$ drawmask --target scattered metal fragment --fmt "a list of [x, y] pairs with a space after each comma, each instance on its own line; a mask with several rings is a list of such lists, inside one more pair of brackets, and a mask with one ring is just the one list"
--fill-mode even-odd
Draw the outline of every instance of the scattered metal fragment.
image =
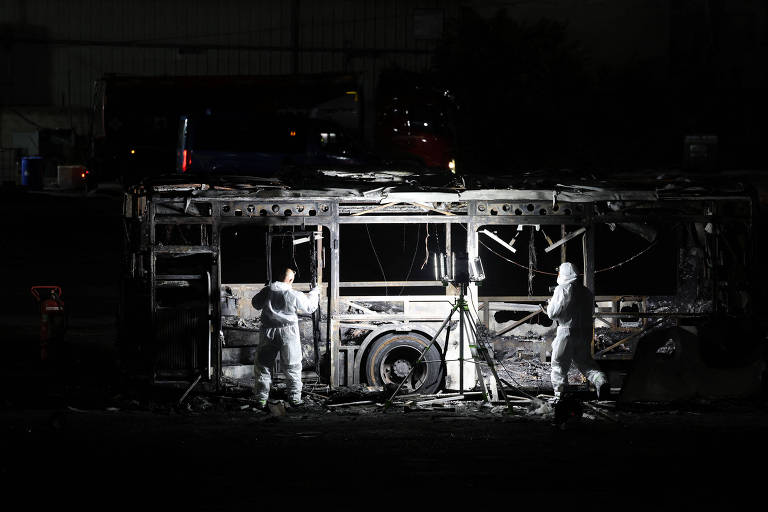
[[178, 402], [178, 405], [181, 405], [192, 390], [200, 381], [202, 377], [202, 374], [199, 374], [197, 378], [195, 380], [188, 388], [181, 397]]
[[[464, 400], [465, 398], [462, 394], [457, 396], [450, 396], [452, 397], [434, 399], [419, 401], [410, 401], [406, 403], [409, 405], [413, 404], [419, 406], [439, 404]], [[395, 402], [396, 406], [400, 404], [399, 402]]]
[[614, 422], [619, 424], [624, 425], [624, 423], [616, 417], [614, 415], [610, 414], [594, 405], [588, 402], [584, 402], [582, 403], [595, 412], [600, 416], [602, 416]]
[[303, 389], [302, 393], [308, 395], [319, 398], [320, 399], [325, 401], [329, 400], [329, 397], [316, 393], [304, 390]]
[[352, 402], [335, 404], [331, 404], [326, 407], [331, 408], [336, 408], [349, 406], [364, 405], [373, 405], [376, 403], [372, 401], [359, 401], [357, 402]]

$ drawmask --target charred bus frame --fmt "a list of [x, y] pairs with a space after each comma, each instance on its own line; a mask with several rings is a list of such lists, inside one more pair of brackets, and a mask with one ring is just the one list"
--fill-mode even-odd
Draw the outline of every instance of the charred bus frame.
[[[477, 257], [479, 231], [483, 226], [518, 225], [561, 226], [562, 239], [551, 243], [550, 250], [580, 241], [585, 285], [594, 290], [595, 260], [595, 227], [599, 224], [664, 223], [679, 222], [703, 233], [712, 252], [705, 257], [714, 262], [732, 248], [720, 236], [736, 225], [745, 268], [752, 265], [753, 200], [744, 189], [709, 191], [690, 186], [663, 189], [636, 187], [614, 188], [559, 185], [553, 189], [489, 188], [450, 190], [377, 183], [365, 191], [356, 181], [333, 189], [294, 189], [276, 182], [238, 186], [175, 181], [144, 184], [125, 194], [124, 211], [126, 231], [122, 348], [148, 364], [155, 380], [189, 380], [199, 375], [218, 387], [227, 379], [244, 377], [253, 358], [254, 328], [230, 343], [224, 332], [234, 328], [223, 323], [223, 289], [234, 286], [243, 295], [259, 289], [221, 281], [221, 232], [230, 226], [263, 226], [270, 231], [288, 228], [323, 233], [328, 253], [323, 255], [322, 241], [314, 253], [326, 270], [320, 307], [326, 317], [320, 331], [329, 362], [324, 377], [332, 387], [371, 381], [370, 347], [385, 335], [412, 333], [420, 340], [428, 340], [449, 309], [454, 288], [439, 281], [379, 282], [340, 282], [340, 226], [356, 224], [426, 224], [443, 227], [450, 241], [450, 225], [462, 224], [467, 230], [465, 253]], [[727, 285], [712, 266], [706, 273], [709, 288], [702, 306], [694, 309], [675, 304], [662, 310], [648, 307], [648, 296], [597, 296], [596, 326], [626, 333], [618, 342], [592, 350], [596, 359], [631, 359], [632, 349], [651, 326], [647, 319], [678, 323], [710, 316], [731, 308]], [[473, 284], [468, 291], [477, 307], [477, 319], [496, 337], [510, 332], [530, 317], [498, 326], [491, 313], [498, 310], [533, 311], [549, 297], [527, 295], [479, 297]], [[381, 296], [341, 296], [340, 289], [391, 286], [443, 286], [443, 295], [400, 296], [396, 313], [379, 313], [361, 304], [392, 299]], [[447, 369], [443, 384], [447, 389], [457, 389], [453, 376], [459, 367], [445, 342], [439, 347]], [[362, 327], [363, 336], [353, 341], [344, 340], [341, 332], [351, 326]], [[372, 370], [396, 380], [391, 360]], [[167, 305], [158, 298], [169, 289], [179, 297]], [[170, 234], [175, 228], [188, 234], [181, 244]], [[620, 311], [624, 301], [639, 305], [631, 312]], [[163, 266], [164, 260], [181, 264]], [[249, 296], [234, 297], [249, 302]]]

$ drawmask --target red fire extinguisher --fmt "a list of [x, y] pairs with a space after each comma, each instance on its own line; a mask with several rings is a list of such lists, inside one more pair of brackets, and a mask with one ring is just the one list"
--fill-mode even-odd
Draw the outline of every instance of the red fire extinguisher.
[[40, 306], [41, 319], [40, 342], [40, 354], [41, 360], [45, 360], [50, 356], [51, 344], [64, 335], [66, 328], [66, 320], [64, 304], [61, 299], [62, 291], [59, 286], [32, 286], [31, 291], [32, 295], [36, 298]]

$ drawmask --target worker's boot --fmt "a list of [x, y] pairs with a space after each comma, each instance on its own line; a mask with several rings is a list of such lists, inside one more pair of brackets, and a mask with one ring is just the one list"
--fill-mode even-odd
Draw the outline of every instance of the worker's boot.
[[582, 405], [572, 394], [563, 394], [553, 402], [553, 410], [554, 414], [553, 419], [553, 426], [561, 429], [565, 429], [566, 423], [579, 420], [582, 416]]

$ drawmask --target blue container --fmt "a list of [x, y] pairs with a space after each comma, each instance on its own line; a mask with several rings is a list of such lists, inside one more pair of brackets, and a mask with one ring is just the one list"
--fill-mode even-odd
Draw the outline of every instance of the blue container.
[[30, 156], [28, 157], [22, 157], [21, 166], [21, 185], [33, 188], [42, 188], [43, 184], [43, 180], [44, 162], [43, 157], [37, 156]]

